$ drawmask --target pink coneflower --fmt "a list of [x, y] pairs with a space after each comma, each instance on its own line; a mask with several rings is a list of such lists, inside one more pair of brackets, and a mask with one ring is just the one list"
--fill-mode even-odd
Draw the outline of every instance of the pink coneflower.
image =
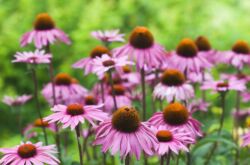
[[187, 76], [187, 80], [188, 80], [193, 83], [202, 83], [204, 81], [212, 81], [213, 79], [212, 75], [210, 73], [206, 72], [202, 73], [202, 72], [197, 73], [195, 72], [189, 72]]
[[15, 97], [5, 96], [4, 97], [2, 101], [4, 103], [10, 106], [19, 106], [24, 104], [32, 98], [32, 96], [30, 95], [20, 95], [22, 96], [18, 96], [14, 98]]
[[180, 71], [173, 69], [168, 69], [166, 70], [165, 70], [161, 77], [161, 82], [155, 86], [154, 91], [153, 93], [154, 97], [158, 98], [162, 100], [165, 99], [169, 102], [170, 102], [176, 99], [177, 100], [186, 100], [191, 98], [194, 97], [194, 92], [193, 87], [189, 84], [185, 83], [185, 77]]
[[215, 91], [221, 92], [225, 92], [230, 90], [243, 91], [246, 89], [245, 82], [240, 80], [231, 80], [227, 82], [225, 81], [208, 81], [203, 83], [201, 87], [202, 90], [206, 90], [211, 89]]
[[100, 57], [96, 57], [93, 61], [92, 66], [93, 64], [93, 73], [96, 73], [99, 77], [103, 77], [104, 73], [110, 70], [111, 69], [120, 69], [124, 66], [129, 65], [134, 65], [134, 63], [130, 61], [128, 61], [126, 56], [120, 57], [110, 57], [109, 55], [105, 54], [104, 54]]
[[62, 123], [64, 128], [70, 127], [72, 131], [80, 123], [84, 123], [85, 119], [94, 126], [96, 125], [94, 121], [103, 121], [107, 118], [107, 114], [101, 111], [100, 108], [104, 105], [91, 105], [85, 106], [81, 104], [75, 103], [71, 104], [67, 105], [69, 106], [62, 105], [60, 104], [53, 107], [52, 110], [55, 113], [49, 116], [44, 119], [45, 121], [49, 121], [49, 123], [58, 122]]
[[125, 66], [123, 67], [122, 68], [122, 72], [121, 70], [120, 76], [122, 80], [124, 86], [128, 88], [133, 88], [140, 84], [140, 74], [137, 72], [132, 72], [131, 68], [129, 66]]
[[228, 80], [226, 81], [235, 80], [241, 80], [245, 82], [246, 83], [250, 81], [250, 76], [242, 73], [234, 74], [224, 74], [224, 73], [220, 75], [220, 78], [223, 80]]
[[36, 48], [40, 49], [44, 46], [46, 46], [50, 44], [54, 44], [55, 41], [59, 41], [69, 44], [71, 43], [67, 35], [61, 30], [55, 27], [55, 24], [51, 17], [46, 13], [40, 13], [42, 14], [38, 14], [34, 23], [34, 29], [31, 31], [24, 34], [21, 39], [20, 43], [22, 47], [25, 46], [30, 43], [34, 42]]
[[189, 150], [186, 145], [195, 143], [195, 139], [191, 137], [189, 133], [185, 132], [186, 131], [177, 130], [177, 128], [173, 128], [169, 129], [167, 127], [163, 126], [159, 126], [159, 129], [152, 127], [153, 132], [154, 132], [158, 141], [159, 145], [153, 147], [158, 155], [162, 156], [171, 152], [177, 154], [178, 156], [179, 151], [183, 151], [188, 152]]
[[244, 147], [249, 145], [250, 143], [250, 132], [246, 134], [241, 138], [243, 139], [243, 143], [242, 146]]
[[153, 155], [154, 153], [152, 149], [157, 144], [157, 140], [154, 134], [151, 130], [145, 123], [140, 121], [138, 113], [134, 108], [125, 106], [120, 108], [113, 113], [112, 119], [107, 120], [103, 122], [97, 127], [96, 132], [96, 138], [94, 142], [95, 145], [102, 145], [102, 152], [107, 152], [110, 148], [112, 156], [113, 155], [118, 152], [119, 152], [122, 159], [129, 155], [135, 155], [138, 160], [140, 159], [141, 151], [144, 151], [148, 155]]
[[11, 148], [1, 148], [0, 150], [3, 154], [3, 156], [0, 160], [0, 164], [5, 165], [32, 165], [30, 164], [39, 165], [47, 164], [54, 165], [60, 165], [60, 161], [53, 155], [57, 153], [55, 145], [43, 146], [42, 147], [42, 142], [40, 142], [33, 144], [30, 142], [23, 143], [22, 141], [21, 145]]
[[84, 99], [84, 105], [97, 105], [99, 101], [94, 95], [88, 94], [90, 95], [85, 96]]
[[242, 101], [245, 102], [246, 102], [250, 101], [250, 92], [246, 91], [241, 93]]
[[166, 59], [166, 63], [174, 68], [178, 69], [184, 73], [194, 72], [198, 73], [204, 70], [205, 69], [209, 68], [212, 66], [210, 62], [198, 51], [198, 49], [193, 40], [186, 38], [182, 40], [181, 40], [176, 49], [176, 51], [172, 52], [171, 55], [167, 61]]
[[207, 112], [208, 108], [210, 104], [206, 102], [201, 99], [196, 99], [198, 100], [193, 100], [189, 103], [187, 109], [188, 107], [188, 109], [191, 114], [197, 111]]
[[52, 57], [51, 54], [45, 53], [46, 52], [42, 50], [40, 51], [41, 50], [37, 50], [34, 52], [17, 52], [15, 55], [15, 60], [14, 60], [11, 62], [18, 63], [24, 63], [37, 64], [46, 63], [50, 63]]
[[129, 43], [119, 48], [114, 49], [114, 56], [121, 57], [121, 56], [125, 56], [129, 58], [131, 60], [135, 60], [137, 68], [138, 69], [143, 69], [145, 66], [150, 68], [159, 67], [162, 63], [163, 60], [165, 60], [166, 52], [165, 54], [165, 49], [154, 41], [154, 38], [152, 34], [146, 27], [139, 26], [134, 29], [130, 35], [129, 39]]
[[[57, 74], [54, 81], [55, 81], [55, 96], [58, 104], [67, 104], [78, 101], [82, 99], [83, 99], [87, 92], [87, 89], [82, 86], [79, 84], [78, 84], [77, 80], [73, 78], [69, 75], [65, 73], [60, 73], [58, 74]], [[52, 105], [53, 101], [53, 94], [51, 88], [52, 90], [52, 83], [48, 83], [42, 90], [42, 94], [48, 102]]]
[[[131, 99], [128, 97], [131, 96], [127, 94], [126, 91], [125, 87], [121, 85], [116, 84], [116, 86], [115, 84], [113, 88], [114, 90], [114, 94], [116, 99], [117, 107], [119, 108], [123, 106], [130, 106], [132, 103]], [[105, 97], [105, 107], [106, 111], [111, 112], [115, 109], [115, 105], [114, 105], [112, 93], [112, 89], [110, 89], [109, 93]]]
[[100, 31], [101, 30], [91, 32], [92, 37], [96, 38], [97, 40], [101, 40], [100, 41], [109, 43], [114, 42], [124, 42], [124, 34], [120, 34], [118, 29], [114, 30], [112, 30]]
[[149, 119], [149, 123], [153, 126], [158, 128], [158, 127], [162, 125], [165, 126], [170, 129], [173, 128], [177, 128], [184, 131], [185, 132], [189, 133], [194, 137], [198, 136], [202, 136], [202, 133], [200, 128], [201, 124], [190, 115], [186, 107], [181, 104], [177, 102], [173, 102], [175, 103], [171, 103], [164, 108], [163, 112], [157, 112]]

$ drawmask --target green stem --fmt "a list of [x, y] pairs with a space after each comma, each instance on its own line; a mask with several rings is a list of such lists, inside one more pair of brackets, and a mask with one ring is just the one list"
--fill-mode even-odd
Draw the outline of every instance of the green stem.
[[112, 74], [112, 70], [110, 70], [108, 71], [110, 83], [112, 91], [112, 95], [114, 104], [115, 111], [116, 111], [118, 107], [117, 106], [116, 98], [115, 95], [114, 86]]
[[125, 159], [125, 165], [130, 165], [130, 156], [128, 154]]
[[141, 80], [142, 94], [142, 108], [143, 112], [142, 110], [143, 121], [147, 120], [146, 119], [146, 96], [145, 81], [145, 71], [143, 67], [141, 70]]
[[83, 165], [83, 154], [80, 142], [81, 135], [80, 126], [79, 125], [75, 128], [76, 134], [77, 142], [79, 153], [80, 165]]

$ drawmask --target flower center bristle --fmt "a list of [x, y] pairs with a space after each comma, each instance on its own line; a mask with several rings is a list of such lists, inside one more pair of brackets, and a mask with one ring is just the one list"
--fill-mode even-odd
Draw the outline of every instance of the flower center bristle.
[[41, 119], [36, 119], [33, 124], [35, 127], [48, 127], [49, 125], [50, 124], [46, 121], [42, 121]]
[[149, 48], [153, 45], [154, 41], [154, 38], [151, 32], [145, 27], [144, 27], [139, 26], [135, 28], [132, 32], [129, 38], [129, 40], [130, 44], [136, 48], [140, 49], [144, 49]]
[[232, 51], [239, 54], [249, 54], [250, 53], [250, 49], [248, 43], [246, 41], [241, 40], [237, 41], [234, 45], [233, 44]]
[[65, 73], [60, 73], [56, 75], [55, 80], [55, 84], [58, 85], [70, 85], [72, 82], [72, 77], [69, 75]]
[[55, 24], [52, 18], [46, 13], [40, 13], [42, 14], [38, 14], [35, 20], [34, 24], [34, 28], [37, 30], [50, 30], [54, 28], [55, 26]]
[[196, 38], [195, 43], [198, 48], [199, 51], [207, 51], [211, 50], [211, 46], [207, 38], [203, 36], [200, 36]]
[[122, 68], [124, 73], [131, 73], [131, 68], [128, 66], [123, 66]]
[[169, 131], [165, 130], [161, 130], [157, 132], [156, 136], [159, 142], [168, 142], [172, 140], [173, 138], [172, 133]]
[[37, 153], [36, 146], [35, 146], [32, 144], [24, 144], [20, 146], [19, 145], [18, 151], [18, 155], [22, 158], [29, 158], [35, 156]]
[[97, 103], [97, 101], [93, 95], [89, 95], [85, 97], [85, 105], [96, 105]]
[[[113, 87], [114, 91], [114, 94], [118, 96], [120, 95], [124, 95], [125, 93], [125, 87], [124, 86], [119, 84], [115, 84]], [[110, 89], [109, 93], [112, 94], [112, 89]]]
[[247, 76], [246, 75], [242, 73], [239, 73], [235, 76], [239, 79], [245, 79]]
[[138, 113], [133, 107], [132, 107], [125, 106], [118, 109], [113, 113], [112, 122], [113, 127], [117, 130], [126, 133], [131, 133], [137, 131], [140, 125], [140, 121]]
[[182, 85], [185, 81], [185, 77], [183, 73], [182, 74], [179, 70], [173, 69], [169, 69], [165, 70], [161, 78], [161, 82], [165, 85], [170, 86], [178, 86]]
[[103, 46], [97, 46], [91, 51], [90, 56], [92, 58], [100, 57], [104, 54], [106, 54], [110, 56], [110, 52], [109, 49]]
[[222, 83], [218, 83], [217, 86], [219, 88], [227, 88], [229, 86], [227, 82], [220, 82]]
[[108, 67], [115, 65], [115, 62], [112, 60], [107, 60], [103, 62], [102, 61], [103, 66]]
[[176, 49], [177, 54], [183, 57], [187, 58], [191, 58], [196, 56], [198, 51], [198, 49], [193, 40], [186, 38], [182, 40], [178, 45]]
[[188, 111], [185, 106], [184, 106], [181, 104], [177, 102], [173, 103], [170, 103], [168, 106], [167, 105], [163, 111], [163, 117], [165, 122], [170, 125], [181, 125], [187, 122], [188, 121], [188, 117], [189, 117]]
[[67, 114], [71, 115], [72, 116], [80, 115], [84, 113], [83, 105], [76, 103], [72, 104], [69, 104], [67, 107]]

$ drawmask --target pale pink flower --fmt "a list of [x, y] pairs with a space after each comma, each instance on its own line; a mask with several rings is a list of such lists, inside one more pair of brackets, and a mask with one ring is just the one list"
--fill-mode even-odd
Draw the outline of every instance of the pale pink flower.
[[40, 13], [42, 14], [38, 14], [34, 23], [34, 29], [31, 31], [24, 34], [21, 39], [20, 43], [22, 47], [26, 46], [26, 45], [31, 43], [34, 42], [35, 47], [39, 49], [40, 49], [45, 46], [47, 46], [51, 44], [53, 44], [57, 41], [59, 41], [69, 44], [71, 43], [67, 35], [61, 30], [55, 27], [55, 24], [51, 17], [46, 13]]
[[49, 122], [50, 123], [59, 122], [63, 124], [63, 128], [65, 128], [70, 127], [72, 131], [78, 124], [83, 123], [84, 123], [86, 119], [88, 122], [94, 126], [96, 125], [95, 121], [105, 121], [103, 120], [107, 119], [107, 114], [105, 113], [100, 109], [103, 105], [91, 105], [85, 106], [81, 104], [75, 103], [71, 104], [67, 105], [69, 106], [62, 105], [60, 104], [56, 105], [52, 108], [53, 114], [45, 118], [44, 119], [44, 120]]
[[34, 52], [17, 52], [15, 55], [15, 60], [11, 61], [14, 63], [26, 63], [35, 64], [50, 63], [52, 57], [51, 54], [45, 53], [45, 51], [43, 50], [37, 50]]
[[0, 152], [2, 152], [3, 156], [0, 160], [0, 164], [3, 165], [42, 165], [47, 164], [54, 165], [58, 165], [61, 163], [60, 162], [54, 155], [57, 153], [55, 145], [42, 146], [42, 142], [39, 142], [34, 144], [30, 142], [23, 143], [22, 141], [21, 145], [11, 148], [0, 148]]
[[234, 74], [228, 74], [222, 73], [221, 75], [220, 73], [220, 78], [223, 80], [229, 81], [232, 80], [241, 80], [245, 82], [246, 83], [250, 81], [250, 76], [242, 73]]
[[24, 104], [33, 97], [30, 95], [21, 95], [23, 96], [18, 96], [14, 98], [15, 97], [5, 96], [4, 97], [2, 101], [4, 103], [10, 106], [19, 106]]
[[120, 34], [118, 29], [114, 30], [110, 30], [102, 31], [100, 30], [91, 32], [92, 37], [96, 38], [97, 40], [101, 40], [100, 41], [109, 43], [114, 42], [124, 42], [124, 34]]
[[210, 105], [210, 104], [206, 102], [201, 99], [196, 99], [198, 100], [193, 100], [189, 103], [187, 107], [189, 111], [191, 114], [197, 111], [200, 111], [207, 112], [208, 108]]
[[249, 91], [245, 91], [241, 93], [242, 101], [245, 102], [249, 102], [250, 100], [250, 92]]
[[243, 142], [242, 146], [244, 147], [249, 145], [250, 143], [250, 132], [248, 133], [243, 136], [242, 135]]
[[198, 72], [200, 73], [193, 72], [189, 72], [187, 75], [187, 80], [188, 80], [193, 83], [202, 83], [204, 81], [212, 81], [213, 79], [212, 75], [208, 72], [202, 71], [206, 73]]
[[138, 161], [140, 158], [141, 152], [144, 151], [148, 155], [154, 155], [153, 148], [157, 144], [157, 140], [154, 134], [150, 128], [144, 122], [140, 122], [139, 116], [137, 111], [133, 108], [125, 106], [120, 108], [114, 112], [112, 118], [105, 121], [101, 123], [96, 129], [96, 137], [94, 143], [96, 145], [102, 145], [102, 152], [107, 152], [110, 148], [111, 155], [113, 155], [118, 152], [119, 152], [122, 159], [129, 155], [135, 155]]

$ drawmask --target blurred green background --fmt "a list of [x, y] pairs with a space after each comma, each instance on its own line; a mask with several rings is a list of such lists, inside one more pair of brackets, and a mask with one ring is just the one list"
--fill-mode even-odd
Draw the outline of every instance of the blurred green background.
[[[89, 88], [91, 87], [91, 79], [83, 78], [81, 70], [72, 70], [71, 65], [77, 60], [88, 55], [89, 51], [96, 45], [101, 43], [89, 36], [92, 30], [103, 29], [120, 29], [122, 33], [128, 34], [135, 26], [140, 25], [147, 26], [153, 33], [157, 41], [163, 45], [169, 50], [174, 49], [178, 42], [184, 37], [189, 37], [194, 38], [200, 35], [204, 35], [208, 37], [215, 49], [223, 50], [230, 49], [232, 44], [238, 39], [244, 39], [249, 41], [250, 31], [250, 21], [249, 17], [250, 13], [250, 0], [159, 0], [155, 1], [143, 0], [76, 0], [72, 1], [66, 0], [0, 0], [0, 95], [0, 99], [5, 95], [19, 95], [25, 93], [32, 93], [33, 88], [30, 75], [27, 71], [25, 64], [12, 64], [13, 55], [18, 51], [33, 51], [35, 46], [31, 45], [23, 49], [19, 45], [20, 37], [26, 32], [32, 29], [32, 24], [37, 14], [43, 12], [49, 13], [55, 21], [57, 26], [65, 31], [70, 37], [73, 44], [69, 46], [62, 44], [52, 46], [52, 50], [56, 72], [67, 72], [72, 74], [80, 80], [82, 84]], [[16, 126], [15, 119], [9, 107], [0, 102], [0, 146], [6, 146], [6, 143], [12, 144], [12, 135], [17, 134], [18, 130]], [[24, 122], [26, 123], [31, 121], [37, 117], [33, 107], [32, 101], [23, 107], [23, 112], [25, 114]], [[40, 88], [49, 81], [46, 67], [42, 67], [38, 72]], [[122, 44], [115, 44], [111, 46], [118, 46]], [[14, 143], [18, 143], [13, 136]], [[45, 111], [49, 107], [44, 107]]]

